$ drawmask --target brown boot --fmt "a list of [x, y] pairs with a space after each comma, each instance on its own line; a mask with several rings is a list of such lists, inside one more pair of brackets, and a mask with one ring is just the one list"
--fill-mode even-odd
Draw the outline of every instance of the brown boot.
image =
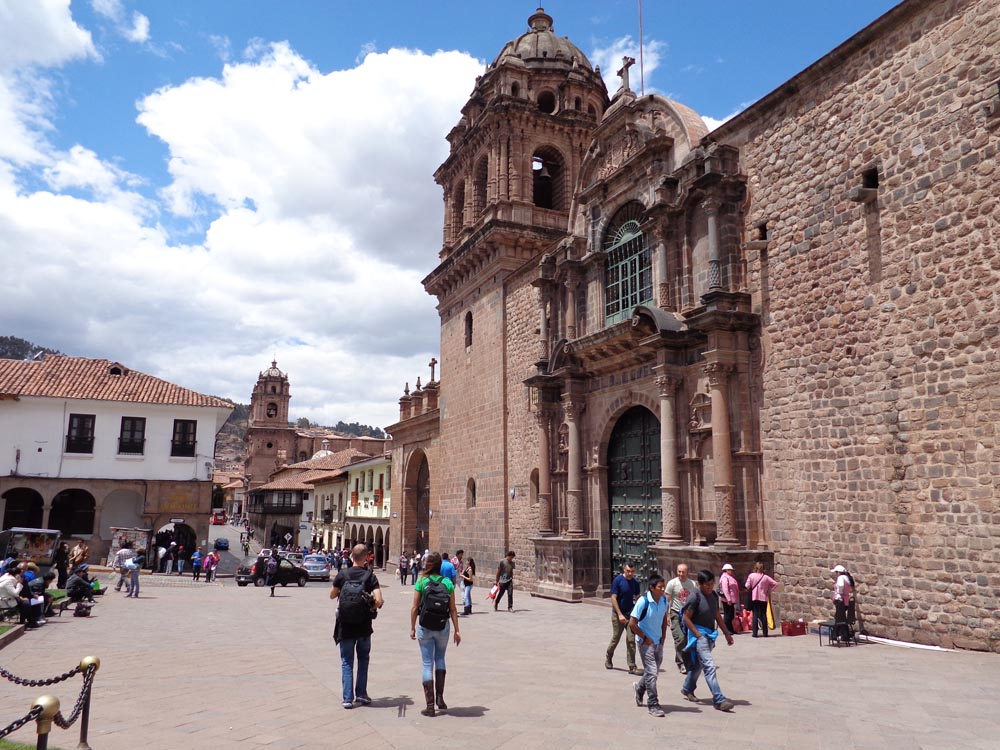
[[435, 688], [436, 704], [438, 709], [445, 710], [448, 708], [443, 698], [443, 693], [445, 684], [446, 670], [435, 670]]
[[420, 712], [421, 714], [432, 717], [436, 715], [434, 699], [434, 681], [428, 681], [422, 683], [426, 704], [426, 708]]

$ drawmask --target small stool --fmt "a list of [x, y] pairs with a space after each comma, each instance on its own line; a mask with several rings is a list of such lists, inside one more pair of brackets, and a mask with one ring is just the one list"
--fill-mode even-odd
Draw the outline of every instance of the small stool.
[[[823, 646], [823, 633], [825, 627], [828, 640], [827, 645], [831, 646], [835, 645], [839, 646], [843, 644], [849, 646], [853, 643], [855, 645], [859, 645], [854, 627], [849, 623], [838, 623], [834, 621], [823, 621], [818, 623], [818, 629], [820, 645]], [[837, 631], [838, 627], [847, 628], [847, 640], [835, 640], [835, 634]]]

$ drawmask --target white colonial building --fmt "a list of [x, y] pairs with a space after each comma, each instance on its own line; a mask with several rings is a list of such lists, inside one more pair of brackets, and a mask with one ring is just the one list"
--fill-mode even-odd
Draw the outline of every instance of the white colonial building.
[[85, 539], [90, 545], [94, 561], [102, 557], [111, 544], [111, 527], [160, 528], [172, 522], [178, 539], [191, 542], [208, 537], [216, 436], [234, 407], [229, 402], [195, 392], [128, 368], [117, 362], [54, 355], [39, 361], [0, 360], [0, 488], [4, 528], [20, 526], [60, 529], [65, 536]]

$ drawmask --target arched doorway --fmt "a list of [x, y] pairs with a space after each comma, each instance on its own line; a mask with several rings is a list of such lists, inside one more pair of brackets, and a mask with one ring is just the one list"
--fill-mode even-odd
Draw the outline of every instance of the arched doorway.
[[5, 508], [2, 528], [7, 529], [14, 527], [41, 528], [43, 524], [43, 498], [37, 491], [27, 488], [14, 488], [3, 493], [2, 498], [5, 502]]
[[64, 536], [91, 536], [94, 532], [94, 524], [96, 503], [94, 498], [87, 490], [77, 489], [67, 489], [58, 493], [53, 500], [49, 518], [49, 528], [61, 530]]
[[[155, 534], [155, 544], [157, 548], [169, 549], [171, 542], [176, 543], [179, 550], [178, 554], [181, 559], [188, 561], [192, 552], [196, 549], [197, 543], [196, 533], [192, 527], [183, 523], [175, 523], [171, 522], [161, 527]], [[161, 570], [165, 572], [176, 571], [176, 563], [171, 561], [169, 570], [167, 570], [165, 560], [161, 559], [156, 561], [158, 566], [154, 570]], [[148, 562], [152, 562], [152, 551], [149, 556]], [[202, 550], [206, 553], [210, 550]]]
[[403, 532], [401, 538], [404, 550], [423, 550], [429, 548], [430, 512], [430, 477], [429, 464], [423, 450], [417, 450], [411, 456], [406, 467], [404, 497], [404, 515]]
[[607, 458], [612, 570], [617, 574], [626, 560], [637, 564], [637, 577], [645, 581], [657, 568], [656, 560], [650, 548], [661, 536], [662, 529], [660, 487], [660, 458], [659, 453], [660, 425], [653, 413], [644, 407], [636, 406], [625, 412], [616, 423], [609, 442]]

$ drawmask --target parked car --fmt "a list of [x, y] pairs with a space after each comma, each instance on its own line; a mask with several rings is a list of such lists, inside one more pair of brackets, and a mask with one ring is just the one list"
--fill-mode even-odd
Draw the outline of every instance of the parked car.
[[[237, 585], [244, 586], [251, 584], [258, 587], [265, 586], [265, 575], [266, 557], [247, 557], [238, 567], [235, 577]], [[293, 583], [301, 587], [306, 585], [309, 579], [308, 570], [283, 557], [279, 562], [275, 580], [276, 584], [283, 586]]]
[[214, 512], [211, 517], [210, 522], [211, 525], [224, 525], [226, 521], [224, 512], [220, 511], [218, 512]]
[[304, 563], [304, 556], [301, 552], [281, 551], [279, 553], [279, 557], [288, 559], [301, 567]]
[[325, 555], [314, 554], [304, 557], [303, 566], [309, 575], [310, 579], [323, 580], [329, 580], [332, 567]]
[[230, 549], [230, 543], [228, 539], [220, 537], [214, 540], [214, 550], [220, 550], [225, 551]]

